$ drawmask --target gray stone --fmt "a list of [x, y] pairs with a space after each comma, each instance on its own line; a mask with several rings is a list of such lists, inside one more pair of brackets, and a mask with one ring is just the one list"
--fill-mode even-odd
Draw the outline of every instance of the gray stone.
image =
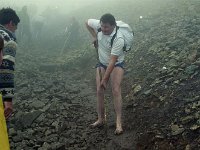
[[181, 122], [184, 124], [186, 124], [194, 120], [195, 119], [194, 116], [188, 116], [186, 117], [181, 119]]
[[142, 88], [141, 85], [137, 85], [133, 90], [134, 94], [136, 94], [141, 91]]
[[10, 128], [9, 131], [9, 136], [16, 136], [17, 134], [17, 133], [14, 128]]
[[42, 113], [42, 111], [32, 111], [34, 112], [27, 113], [20, 117], [23, 117], [19, 119], [21, 120], [20, 121], [23, 127], [30, 127], [35, 119], [39, 117]]
[[152, 89], [150, 89], [144, 92], [145, 95], [149, 95], [151, 93]]
[[188, 66], [185, 70], [185, 73], [189, 75], [191, 75], [195, 73], [195, 69], [196, 70], [200, 67], [196, 65], [192, 65]]
[[171, 133], [173, 136], [181, 134], [185, 129], [181, 127], [180, 127], [177, 125], [172, 125], [171, 127], [172, 133]]
[[45, 103], [41, 101], [37, 100], [33, 100], [33, 101], [30, 105], [29, 103], [29, 107], [34, 108], [37, 110], [37, 109], [42, 108], [45, 106]]

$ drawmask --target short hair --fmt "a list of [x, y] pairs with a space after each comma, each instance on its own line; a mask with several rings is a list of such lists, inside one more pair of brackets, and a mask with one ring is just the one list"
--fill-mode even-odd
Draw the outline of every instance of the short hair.
[[115, 19], [113, 15], [109, 13], [104, 14], [100, 19], [100, 22], [105, 23], [109, 23], [111, 25], [116, 25], [116, 23]]
[[1, 52], [4, 46], [4, 41], [1, 35], [0, 36], [0, 50]]
[[0, 11], [0, 24], [5, 25], [10, 23], [11, 20], [16, 26], [20, 21], [20, 20], [18, 16], [14, 10], [10, 8], [2, 8]]

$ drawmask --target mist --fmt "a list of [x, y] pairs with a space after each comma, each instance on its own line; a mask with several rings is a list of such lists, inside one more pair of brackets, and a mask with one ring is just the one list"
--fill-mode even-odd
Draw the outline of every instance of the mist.
[[1, 5], [1, 6], [5, 6], [5, 7], [9, 6], [10, 7], [14, 7], [18, 9], [21, 9], [23, 6], [36, 7], [38, 12], [39, 13], [45, 9], [47, 7], [49, 7], [53, 9], [59, 9], [64, 13], [68, 13], [72, 11], [74, 11], [81, 8], [85, 6], [88, 6], [101, 0], [95, 0], [97, 1], [91, 0], [56, 0], [58, 1], [45, 0], [39, 1], [41, 0], [2, 0], [0, 1]]
[[[18, 47], [16, 57], [16, 68], [15, 72], [16, 94], [13, 103], [14, 111], [10, 121], [9, 134], [11, 149], [46, 150], [63, 150], [67, 149], [88, 150], [103, 149], [107, 150], [138, 149], [142, 150], [167, 149], [199, 149], [200, 132], [200, 115], [199, 111], [200, 103], [200, 69], [200, 0], [195, 0], [0, 0], [0, 7], [12, 7], [19, 16], [20, 20], [16, 34]], [[125, 55], [123, 73], [123, 80], [121, 84], [123, 127], [124, 133], [118, 136], [114, 135], [116, 122], [114, 99], [112, 85], [109, 80], [103, 96], [105, 101], [105, 125], [98, 128], [91, 128], [90, 124], [97, 119], [96, 107], [97, 91], [96, 73], [103, 73], [96, 69], [99, 62], [98, 52], [93, 43], [93, 38], [87, 29], [85, 24], [88, 19], [100, 19], [104, 13], [111, 13], [117, 21], [121, 20], [129, 25], [134, 33], [134, 41], [132, 49], [128, 52], [122, 51]]]

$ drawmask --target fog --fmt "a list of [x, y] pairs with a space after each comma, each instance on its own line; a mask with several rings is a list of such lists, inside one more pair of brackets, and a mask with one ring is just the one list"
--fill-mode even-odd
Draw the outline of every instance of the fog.
[[[199, 135], [200, 123], [199, 105], [200, 61], [200, 0], [0, 0], [0, 7], [10, 7], [15, 10], [20, 19], [16, 33], [17, 41], [16, 69], [15, 73], [16, 93], [14, 101], [14, 111], [9, 124], [9, 133], [11, 149], [41, 150], [46, 149], [59, 150], [70, 149], [90, 150], [101, 149], [168, 149], [199, 149], [200, 133]], [[96, 119], [96, 97], [98, 93], [95, 82], [96, 65], [98, 61], [98, 54], [92, 43], [92, 37], [86, 28], [85, 23], [89, 18], [98, 19], [105, 13], [112, 13], [117, 20], [121, 20], [130, 25], [134, 32], [134, 43], [132, 49], [125, 54], [125, 68], [122, 86], [123, 112], [123, 123], [125, 135], [114, 136], [115, 120], [114, 110], [111, 90], [115, 89], [108, 85], [105, 92], [105, 113], [107, 122], [104, 128], [92, 129], [87, 126]], [[118, 72], [112, 73], [112, 78]], [[112, 41], [106, 40], [107, 45]], [[5, 80], [10, 79], [9, 75]], [[100, 71], [96, 73], [104, 73]]]
[[81, 8], [82, 7], [93, 4], [94, 3], [102, 0], [69, 0], [58, 0], [54, 1], [50, 0], [17, 0], [0, 0], [1, 6], [17, 7], [19, 9], [23, 7], [25, 5], [30, 7], [34, 7], [37, 8], [38, 13], [39, 12], [43, 11], [46, 7], [49, 7], [53, 9], [59, 9], [64, 13], [68, 13], [68, 12], [76, 10]]
[[[16, 10], [16, 11], [19, 16], [21, 21], [17, 32], [17, 36], [20, 46], [24, 46], [28, 43], [25, 39], [30, 39], [32, 44], [39, 46], [43, 49], [44, 48], [51, 47], [51, 49], [62, 49], [64, 43], [65, 43], [69, 30], [77, 31], [76, 32], [80, 37], [69, 37], [75, 40], [67, 43], [66, 45], [70, 44], [74, 43], [75, 47], [67, 46], [67, 49], [75, 48], [84, 46], [89, 37], [88, 33], [85, 27], [85, 21], [89, 18], [95, 18], [99, 19], [103, 13], [111, 13], [115, 16], [117, 20], [122, 20], [128, 23], [135, 29], [134, 25], [139, 21], [141, 16], [144, 16], [143, 19], [151, 17], [154, 12], [161, 13], [164, 8], [170, 7], [174, 7], [171, 0], [163, 1], [165, 0], [99, 0], [58, 0], [54, 1], [50, 0], [0, 0], [1, 7], [10, 7]], [[72, 26], [72, 20], [75, 20], [77, 25], [75, 29], [70, 29]], [[26, 6], [27, 10], [23, 10]], [[79, 40], [77, 43], [77, 39]]]
[[[91, 37], [85, 27], [85, 21], [89, 18], [94, 18], [99, 19], [101, 15], [107, 13], [111, 13], [115, 16], [116, 20], [121, 20], [127, 23], [136, 31], [142, 27], [149, 26], [152, 19], [158, 17], [162, 15], [166, 12], [171, 9], [170, 13], [174, 11], [179, 11], [178, 8], [182, 8], [180, 13], [184, 13], [189, 10], [191, 12], [197, 10], [198, 6], [193, 5], [192, 2], [196, 4], [194, 0], [190, 2], [188, 1], [174, 0], [59, 0], [55, 1], [49, 0], [0, 0], [1, 7], [10, 7], [15, 9], [21, 20], [18, 27], [17, 33], [17, 38], [20, 46], [24, 47], [31, 41], [32, 47], [37, 46], [36, 50], [37, 49], [56, 49], [59, 51], [64, 48], [69, 50], [76, 48], [80, 49], [88, 45], [88, 41]], [[79, 35], [73, 37], [71, 34], [68, 41], [68, 34], [73, 31], [74, 33], [73, 35]], [[27, 10], [23, 10], [26, 6]], [[140, 24], [137, 28], [137, 24], [140, 23]], [[28, 43], [27, 39], [31, 40]], [[76, 26], [72, 23], [75, 22]], [[71, 45], [77, 45], [75, 46], [69, 46]], [[27, 46], [30, 48], [30, 45]]]

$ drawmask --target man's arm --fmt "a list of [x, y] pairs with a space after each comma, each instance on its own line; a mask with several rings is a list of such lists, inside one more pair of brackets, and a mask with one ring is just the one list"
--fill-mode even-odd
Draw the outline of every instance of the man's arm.
[[95, 31], [92, 27], [88, 25], [88, 21], [85, 22], [87, 23], [85, 23], [88, 30], [94, 39], [97, 39], [97, 35]]
[[97, 36], [98, 30], [100, 27], [100, 20], [94, 19], [88, 19], [86, 22], [86, 26], [88, 30], [92, 36], [93, 38], [93, 42], [91, 43], [93, 43], [95, 48], [98, 48], [98, 43]]
[[117, 62], [119, 55], [121, 55], [122, 52], [123, 54], [124, 40], [125, 39], [119, 38], [117, 39], [115, 39], [111, 52], [111, 54], [109, 64], [104, 75], [103, 79], [101, 83], [101, 86], [105, 89], [111, 73], [112, 73], [113, 70], [116, 62]]
[[[3, 59], [2, 64], [0, 67], [0, 71], [3, 72], [4, 72], [0, 77], [1, 77], [0, 90], [2, 94], [3, 97], [4, 107], [5, 110], [4, 111], [6, 119], [7, 119], [11, 116], [13, 108], [12, 101], [12, 100], [14, 96], [14, 73], [15, 57], [17, 44], [13, 41], [8, 41], [10, 42], [7, 42], [3, 50]], [[4, 77], [10, 77], [6, 79], [8, 80], [3, 80], [6, 78]]]
[[93, 39], [92, 43], [93, 43], [95, 48], [98, 48], [97, 35], [96, 31], [95, 30], [95, 29], [90, 26], [89, 25], [87, 20], [86, 22], [86, 26], [91, 35], [92, 35]]
[[109, 79], [110, 75], [112, 72], [114, 68], [116, 62], [118, 58], [119, 57], [115, 55], [111, 55], [111, 56], [108, 67], [107, 68], [103, 78], [101, 82], [101, 85], [100, 86], [105, 89], [106, 89], [106, 86]]

